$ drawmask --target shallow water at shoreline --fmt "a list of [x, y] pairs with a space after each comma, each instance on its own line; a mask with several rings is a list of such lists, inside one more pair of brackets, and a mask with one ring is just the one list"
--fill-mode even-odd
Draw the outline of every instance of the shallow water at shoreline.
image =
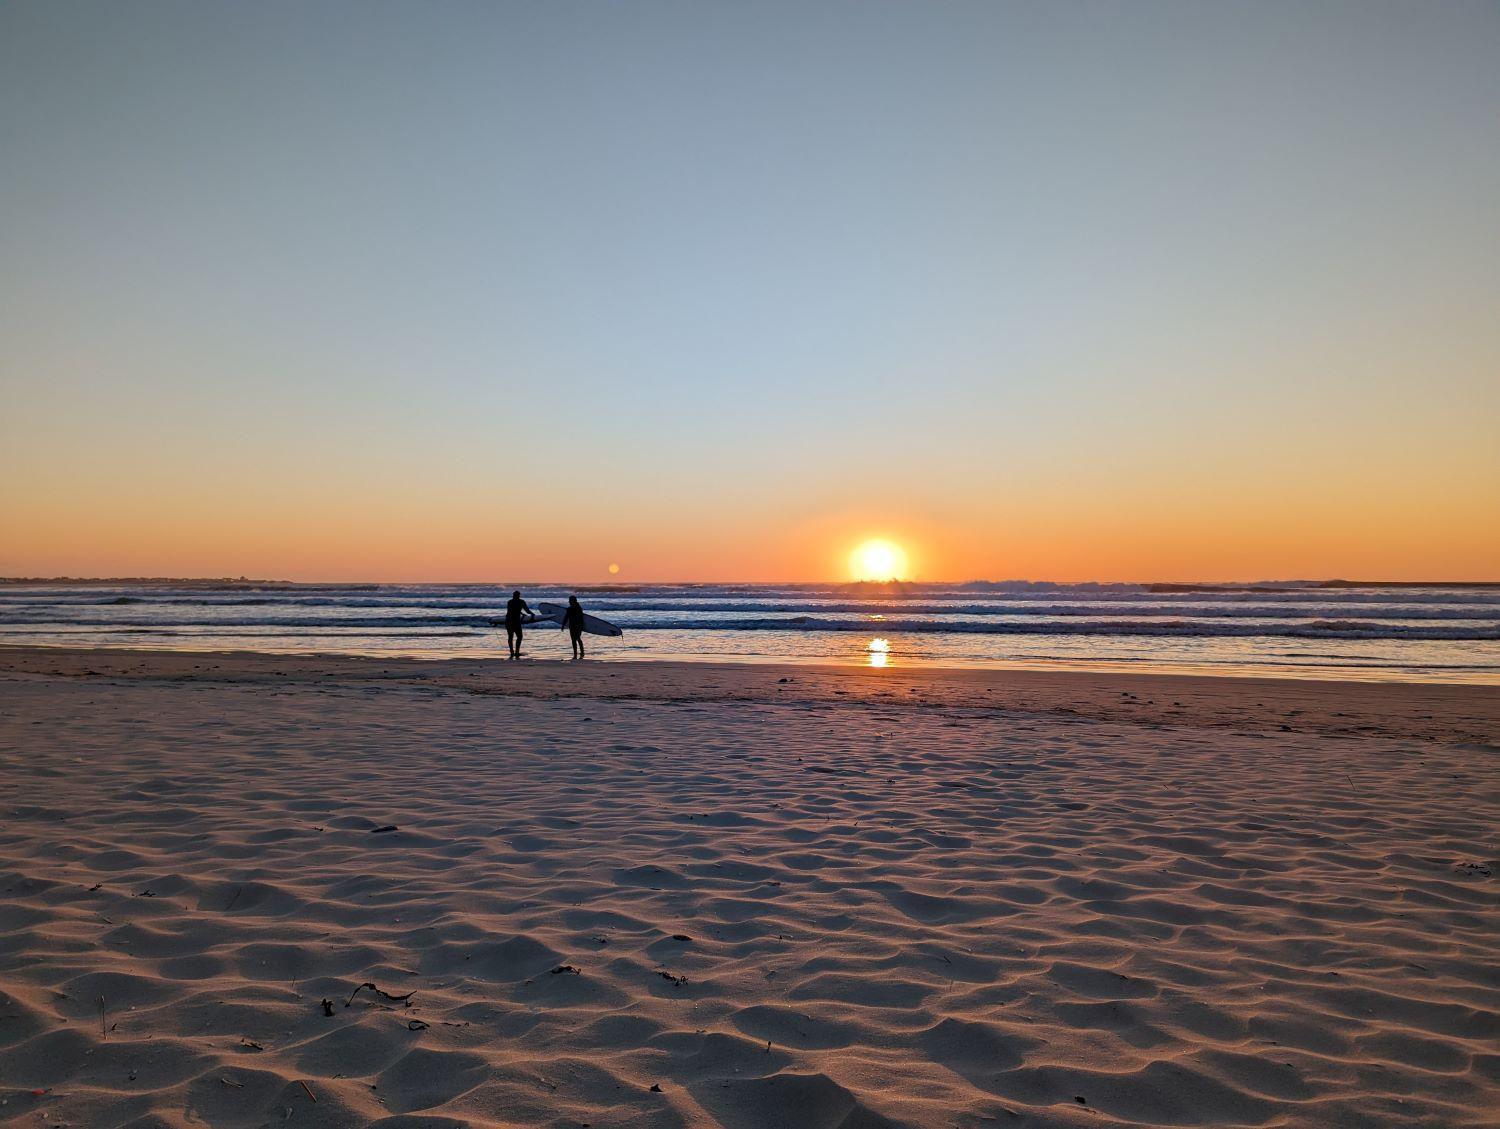
[[[1344, 588], [1283, 585], [1209, 589], [1156, 586], [1000, 584], [642, 586], [578, 589], [588, 610], [625, 628], [624, 639], [593, 639], [593, 658], [825, 663], [885, 666], [1007, 667], [1253, 675], [1303, 678], [1500, 684], [1500, 592], [1493, 588], [1432, 587]], [[479, 585], [199, 585], [10, 585], [0, 588], [0, 644], [490, 658], [504, 647], [496, 622], [506, 590]], [[568, 654], [564, 637], [553, 626], [541, 623], [526, 633], [530, 658], [560, 658]], [[525, 588], [531, 601], [560, 600], [570, 589], [540, 584]]]

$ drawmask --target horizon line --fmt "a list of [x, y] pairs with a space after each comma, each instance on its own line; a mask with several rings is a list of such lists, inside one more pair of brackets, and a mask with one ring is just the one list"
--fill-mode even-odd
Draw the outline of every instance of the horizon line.
[[424, 586], [547, 587], [574, 586], [593, 589], [639, 587], [704, 587], [734, 585], [844, 585], [853, 586], [1006, 584], [1075, 587], [1090, 585], [1102, 586], [1251, 588], [1280, 586], [1359, 587], [1500, 587], [1500, 580], [1365, 580], [1342, 577], [1241, 580], [1099, 580], [1065, 581], [1021, 578], [917, 579], [858, 580], [813, 579], [791, 580], [551, 580], [348, 580], [328, 579], [296, 580], [237, 576], [126, 576], [94, 577], [59, 575], [55, 576], [0, 576], [0, 585], [74, 584], [152, 584], [157, 585], [220, 584], [292, 587]]

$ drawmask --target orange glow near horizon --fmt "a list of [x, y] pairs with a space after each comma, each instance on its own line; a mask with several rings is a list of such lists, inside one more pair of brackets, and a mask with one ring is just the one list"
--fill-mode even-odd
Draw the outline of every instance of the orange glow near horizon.
[[[1405, 497], [1388, 490], [1376, 505], [1336, 504], [1326, 496], [1244, 499], [1226, 512], [1184, 487], [1160, 494], [1149, 512], [1118, 497], [1070, 507], [1054, 494], [985, 511], [977, 502], [958, 515], [939, 513], [925, 519], [908, 509], [899, 515], [900, 543], [921, 553], [893, 570], [855, 559], [851, 549], [872, 526], [869, 514], [812, 513], [795, 523], [753, 512], [711, 513], [699, 522], [657, 520], [653, 511], [622, 518], [597, 508], [562, 526], [474, 519], [489, 508], [482, 498], [451, 506], [387, 495], [378, 499], [333, 497], [317, 489], [281, 492], [271, 501], [242, 493], [221, 506], [215, 498], [172, 496], [172, 488], [68, 495], [49, 485], [0, 497], [0, 575], [40, 577], [232, 577], [309, 582], [610, 582], [787, 582], [908, 579], [946, 581], [1022, 579], [1063, 582], [1204, 582], [1288, 579], [1431, 580], [1500, 581], [1500, 527], [1475, 520], [1479, 505], [1471, 497]], [[618, 554], [622, 572], [610, 573], [602, 543]], [[192, 480], [173, 485], [185, 495]]]
[[[1500, 580], [1500, 524], [1483, 521], [1482, 485], [1498, 481], [1482, 465], [1376, 477], [1368, 473], [1293, 482], [1295, 469], [1270, 466], [1256, 479], [1226, 484], [1222, 478], [1157, 474], [1137, 483], [1090, 473], [998, 492], [955, 481], [936, 495], [890, 492], [880, 507], [844, 502], [841, 484], [810, 490], [789, 517], [785, 493], [757, 489], [697, 501], [686, 487], [665, 497], [643, 484], [598, 484], [550, 504], [571, 517], [562, 523], [515, 516], [507, 498], [538, 496], [538, 486], [446, 470], [438, 486], [412, 472], [356, 483], [353, 474], [227, 458], [193, 473], [149, 472], [151, 455], [85, 453], [47, 478], [23, 475], [24, 467], [48, 465], [41, 452], [24, 461], [0, 444], [0, 461], [25, 488], [0, 492], [0, 576], [232, 577], [309, 582], [634, 582], [826, 582], [868, 577], [948, 581], [1017, 579], [1064, 582], [1202, 582], [1340, 578], [1364, 580]], [[875, 531], [911, 555], [893, 570], [853, 561]]]

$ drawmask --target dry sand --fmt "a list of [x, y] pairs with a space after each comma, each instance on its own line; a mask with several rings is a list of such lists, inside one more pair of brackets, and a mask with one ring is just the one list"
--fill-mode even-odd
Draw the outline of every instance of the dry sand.
[[1500, 690], [1101, 675], [625, 664], [521, 664], [8, 649], [0, 657], [0, 1116], [28, 1125], [501, 1125], [865, 1129], [877, 1126], [1495, 1126], [1500, 1119]]

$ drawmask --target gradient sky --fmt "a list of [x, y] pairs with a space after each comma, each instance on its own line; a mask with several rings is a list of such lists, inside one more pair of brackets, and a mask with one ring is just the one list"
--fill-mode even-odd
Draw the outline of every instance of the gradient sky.
[[1055, 579], [1500, 578], [1500, 6], [1492, 3], [303, 3], [11, 3], [0, 12], [0, 575], [241, 575], [302, 579], [603, 579], [612, 560], [627, 580], [841, 578], [853, 543], [880, 534], [906, 546], [918, 577]]

